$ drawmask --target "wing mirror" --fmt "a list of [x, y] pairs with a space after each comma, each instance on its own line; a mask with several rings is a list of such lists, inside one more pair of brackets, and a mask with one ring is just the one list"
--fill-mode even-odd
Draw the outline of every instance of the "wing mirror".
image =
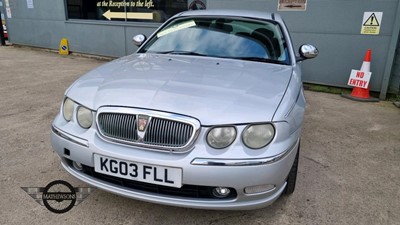
[[135, 36], [132, 39], [132, 40], [134, 44], [135, 45], [139, 47], [147, 40], [147, 37], [143, 34], [139, 34]]
[[302, 61], [307, 59], [311, 59], [317, 57], [319, 53], [318, 49], [314, 46], [310, 44], [303, 44], [299, 49], [299, 51], [300, 57], [297, 57], [297, 62]]

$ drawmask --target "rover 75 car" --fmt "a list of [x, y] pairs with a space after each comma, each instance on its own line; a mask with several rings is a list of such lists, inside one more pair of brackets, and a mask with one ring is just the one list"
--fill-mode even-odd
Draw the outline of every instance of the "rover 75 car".
[[253, 209], [271, 205], [282, 193], [291, 194], [295, 189], [300, 147], [300, 137], [305, 108], [305, 101], [301, 78], [301, 61], [316, 57], [319, 51], [311, 44], [303, 44], [295, 51], [286, 25], [278, 14], [261, 12], [221, 10], [200, 10], [180, 13], [169, 19], [147, 38], [143, 33], [133, 37], [133, 42], [139, 47], [135, 53], [107, 63], [89, 72], [78, 79], [66, 90], [59, 112], [52, 124], [52, 146], [61, 159], [62, 166], [75, 177], [97, 188], [137, 200], [182, 207], [210, 209]]

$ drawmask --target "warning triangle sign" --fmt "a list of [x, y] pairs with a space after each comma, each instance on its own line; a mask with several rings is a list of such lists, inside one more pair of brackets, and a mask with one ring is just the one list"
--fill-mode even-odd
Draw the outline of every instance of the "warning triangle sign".
[[379, 23], [377, 18], [375, 14], [376, 13], [372, 13], [364, 23], [363, 25], [366, 26], [379, 26]]

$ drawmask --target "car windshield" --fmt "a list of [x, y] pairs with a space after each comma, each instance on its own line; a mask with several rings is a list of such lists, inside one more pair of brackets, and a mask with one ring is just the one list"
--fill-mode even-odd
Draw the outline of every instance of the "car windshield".
[[286, 64], [290, 63], [285, 39], [278, 24], [273, 22], [255, 20], [239, 18], [213, 18], [205, 17], [193, 18], [185, 18], [177, 19], [171, 22], [158, 32], [153, 37], [139, 52], [140, 53], [177, 54], [230, 58], [254, 61]]

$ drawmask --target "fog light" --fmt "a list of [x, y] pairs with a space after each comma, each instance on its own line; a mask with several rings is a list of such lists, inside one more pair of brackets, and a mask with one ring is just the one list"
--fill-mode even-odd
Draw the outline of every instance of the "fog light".
[[263, 193], [271, 191], [275, 189], [275, 185], [267, 184], [263, 185], [261, 185], [246, 187], [244, 190], [245, 193], [248, 194], [254, 194]]
[[80, 171], [84, 169], [83, 168], [82, 164], [74, 161], [73, 162], [72, 164], [74, 168]]
[[212, 193], [215, 197], [219, 198], [223, 198], [227, 197], [230, 193], [230, 190], [228, 188], [222, 187], [217, 187], [213, 189]]

